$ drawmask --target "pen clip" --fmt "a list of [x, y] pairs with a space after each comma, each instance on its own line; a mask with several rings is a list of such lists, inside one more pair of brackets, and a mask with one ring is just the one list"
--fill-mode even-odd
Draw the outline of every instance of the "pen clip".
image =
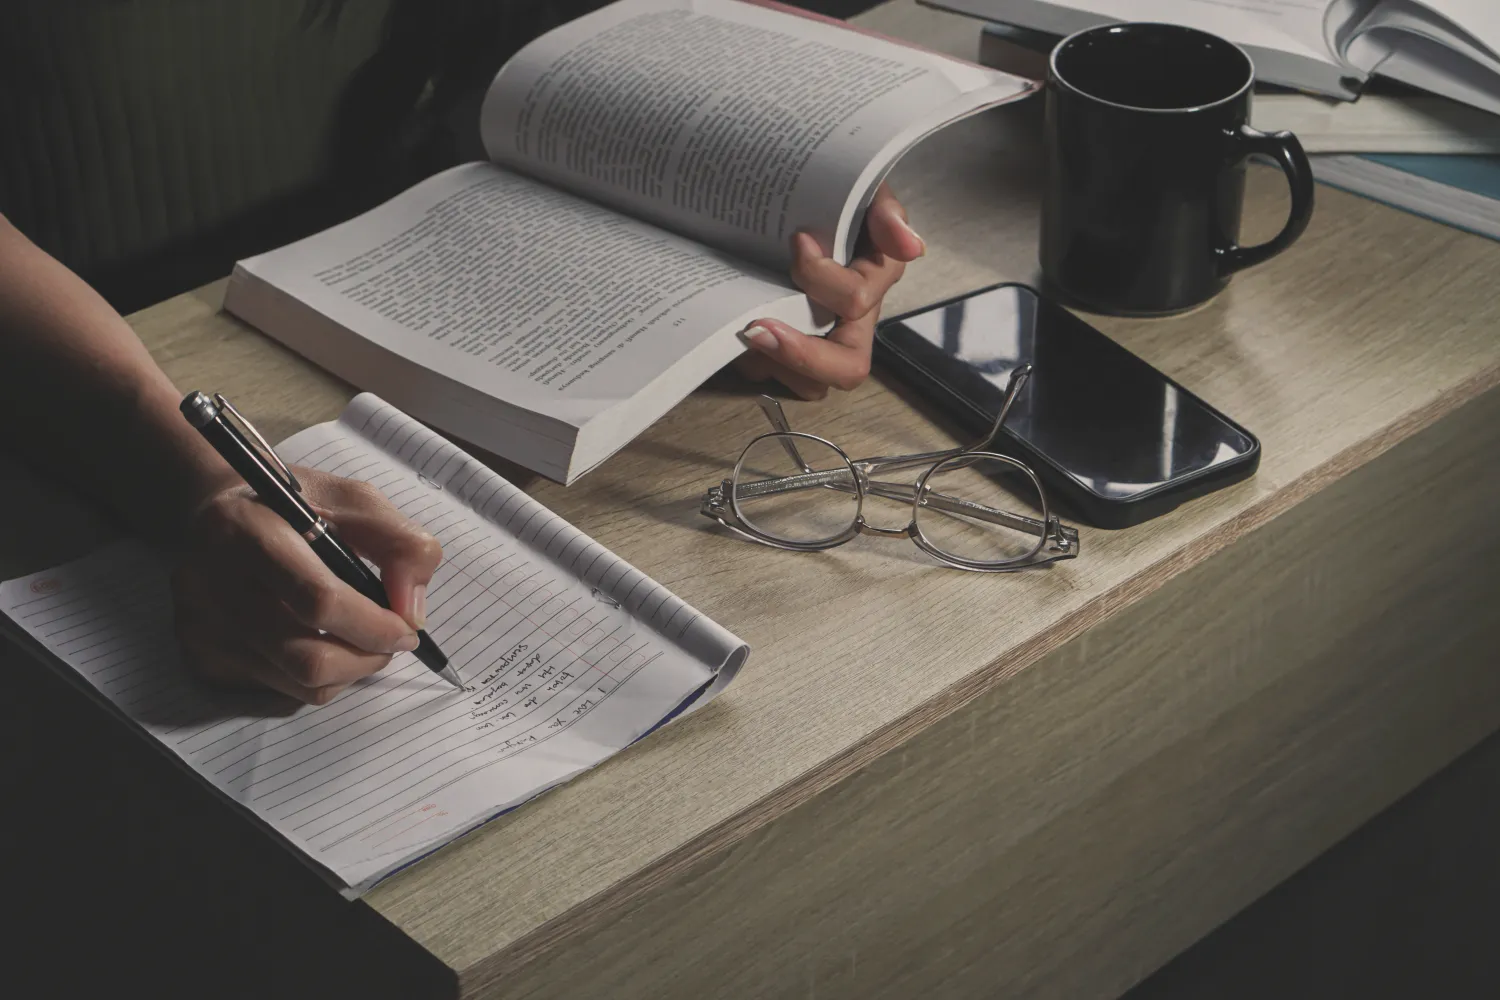
[[285, 475], [287, 484], [293, 490], [299, 493], [303, 492], [300, 483], [275, 451], [250, 421], [237, 411], [233, 405], [221, 394], [216, 393], [214, 397], [215, 402], [222, 412], [226, 412], [231, 415], [241, 431], [253, 439], [265, 458]]

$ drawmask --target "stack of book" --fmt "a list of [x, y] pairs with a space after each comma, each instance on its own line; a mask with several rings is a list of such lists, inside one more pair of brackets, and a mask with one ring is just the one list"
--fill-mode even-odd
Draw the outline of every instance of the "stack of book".
[[1500, 4], [1437, 0], [1333, 0], [1327, 6], [1248, 0], [1231, 8], [1204, 0], [922, 0], [936, 6], [986, 19], [978, 60], [986, 65], [1037, 78], [1045, 75], [1047, 54], [1063, 35], [1098, 24], [1127, 20], [1170, 20], [1219, 34], [1243, 45], [1256, 64], [1258, 82], [1251, 125], [1265, 131], [1286, 129], [1295, 132], [1311, 156], [1317, 180], [1491, 238], [1500, 239]]

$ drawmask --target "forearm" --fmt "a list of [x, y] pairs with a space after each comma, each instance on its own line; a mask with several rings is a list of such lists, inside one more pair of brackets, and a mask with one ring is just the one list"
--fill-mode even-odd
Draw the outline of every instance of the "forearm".
[[0, 419], [4, 425], [3, 447], [45, 473], [68, 482], [121, 518], [131, 530], [170, 545], [189, 511], [230, 475], [228, 468], [183, 419], [178, 411], [179, 393], [123, 319], [83, 281], [39, 249], [0, 216]]

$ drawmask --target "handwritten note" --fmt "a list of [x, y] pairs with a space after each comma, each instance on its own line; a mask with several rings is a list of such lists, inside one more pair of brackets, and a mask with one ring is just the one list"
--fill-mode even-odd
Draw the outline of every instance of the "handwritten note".
[[686, 704], [695, 708], [723, 689], [748, 654], [744, 643], [441, 437], [367, 393], [355, 399], [338, 421], [299, 432], [279, 448], [287, 460], [371, 483], [442, 541], [445, 557], [429, 588], [428, 629], [466, 681], [458, 693], [406, 653], [326, 706], [272, 716], [270, 700], [209, 687], [185, 671], [173, 637], [165, 567], [140, 543], [123, 542], [61, 567], [0, 585], [0, 607], [31, 639], [168, 750], [348, 887], [360, 889], [499, 813], [601, 762]]

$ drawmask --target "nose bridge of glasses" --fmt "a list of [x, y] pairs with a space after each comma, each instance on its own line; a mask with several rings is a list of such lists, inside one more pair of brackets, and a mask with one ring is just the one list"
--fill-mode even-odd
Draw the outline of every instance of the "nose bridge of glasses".
[[857, 529], [859, 533], [890, 537], [910, 537], [913, 533], [913, 525], [910, 521], [907, 525], [900, 527], [887, 527], [871, 524], [862, 515], [857, 522]]

